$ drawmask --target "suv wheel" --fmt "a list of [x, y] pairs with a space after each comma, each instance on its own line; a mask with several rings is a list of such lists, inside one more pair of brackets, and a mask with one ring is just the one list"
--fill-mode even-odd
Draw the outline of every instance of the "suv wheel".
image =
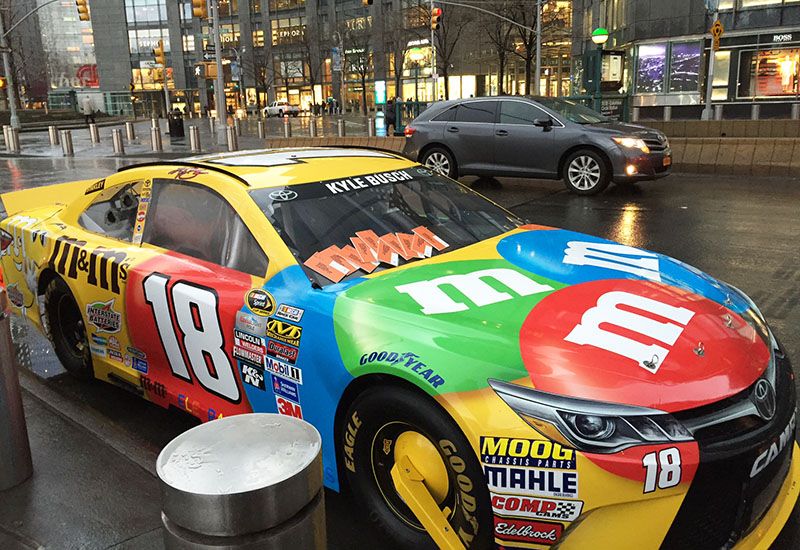
[[450, 152], [442, 148], [430, 148], [424, 154], [421, 163], [433, 171], [442, 175], [455, 179], [457, 178], [457, 167], [454, 158]]
[[571, 154], [567, 159], [564, 166], [564, 181], [568, 189], [574, 193], [581, 195], [591, 195], [599, 193], [607, 187], [610, 181], [610, 174], [604, 159], [597, 153], [591, 150], [580, 150]]

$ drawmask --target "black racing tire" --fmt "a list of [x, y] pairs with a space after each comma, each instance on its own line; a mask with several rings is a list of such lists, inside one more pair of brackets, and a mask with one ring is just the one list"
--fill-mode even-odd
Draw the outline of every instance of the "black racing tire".
[[50, 338], [57, 356], [66, 370], [78, 379], [89, 380], [94, 378], [94, 372], [86, 328], [81, 310], [67, 284], [61, 278], [55, 277], [48, 285], [45, 291], [45, 313], [47, 320]]
[[424, 152], [419, 160], [419, 162], [435, 172], [455, 180], [458, 178], [458, 168], [456, 160], [450, 151], [442, 147], [432, 147]]
[[610, 183], [611, 175], [607, 162], [599, 153], [590, 149], [580, 149], [570, 154], [565, 161], [563, 166], [563, 180], [568, 190], [579, 195], [594, 195], [603, 191]]
[[435, 548], [434, 542], [398, 494], [391, 479], [391, 469], [395, 462], [394, 453], [396, 440], [403, 432], [410, 431], [421, 434], [431, 443], [442, 460], [447, 474], [447, 493], [440, 503], [440, 509], [447, 505], [452, 511], [449, 521], [468, 549], [493, 548], [493, 518], [489, 493], [481, 467], [471, 445], [446, 412], [428, 397], [406, 388], [380, 386], [370, 389], [358, 396], [348, 410], [342, 428], [339, 449], [340, 463], [357, 510], [369, 511], [369, 520], [381, 535], [386, 547], [424, 549]]

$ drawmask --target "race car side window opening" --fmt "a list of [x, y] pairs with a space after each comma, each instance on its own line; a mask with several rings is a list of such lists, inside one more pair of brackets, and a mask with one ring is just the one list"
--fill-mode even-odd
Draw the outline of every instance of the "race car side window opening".
[[79, 217], [79, 224], [86, 230], [109, 237], [127, 242], [131, 242], [138, 209], [138, 202], [142, 184], [141, 180], [105, 189], [99, 192], [92, 202]]
[[155, 179], [152, 200], [148, 213], [142, 241], [147, 243], [202, 260], [261, 277], [266, 274], [268, 260], [258, 243], [234, 209], [216, 192], [197, 184], [169, 180]]
[[[264, 188], [251, 191], [251, 195], [302, 266], [313, 254], [333, 245], [340, 247], [348, 245], [357, 232], [373, 230], [378, 236], [397, 232], [410, 233], [415, 228], [423, 226], [447, 243], [446, 251], [451, 251], [512, 230], [524, 222], [464, 186], [419, 167], [402, 169], [405, 180], [353, 189], [340, 181], [311, 183], [280, 188]], [[304, 268], [311, 278], [323, 286], [332, 282], [311, 270]], [[385, 269], [391, 266], [380, 265], [377, 270]], [[363, 275], [357, 272], [347, 278]]]

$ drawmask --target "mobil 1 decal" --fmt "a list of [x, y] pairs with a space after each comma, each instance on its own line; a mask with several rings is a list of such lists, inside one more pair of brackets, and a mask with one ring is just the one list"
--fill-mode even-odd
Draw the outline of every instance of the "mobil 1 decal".
[[[132, 345], [147, 358], [147, 382], [144, 387], [148, 398], [164, 406], [178, 406], [203, 419], [222, 416], [252, 411], [242, 389], [241, 374], [233, 353], [235, 347], [248, 352], [259, 350], [258, 339], [235, 338], [235, 326], [237, 315], [243, 304], [243, 297], [252, 284], [250, 276], [222, 268], [215, 272], [213, 280], [209, 280], [208, 271], [164, 254], [142, 263], [142, 269], [132, 270], [126, 289], [126, 317]], [[154, 388], [164, 388], [164, 391], [148, 391]]]
[[564, 230], [536, 230], [513, 234], [498, 242], [497, 251], [509, 262], [537, 274], [569, 284], [575, 284], [604, 279], [635, 279], [667, 284], [682, 288], [721, 304], [737, 312], [745, 311], [748, 307], [746, 300], [706, 274], [693, 267], [665, 255], [617, 243], [596, 237]]
[[[344, 365], [355, 376], [374, 373], [389, 373], [403, 378], [431, 394], [467, 391], [485, 388], [487, 377], [513, 381], [525, 375], [519, 344], [519, 332], [529, 313], [544, 297], [563, 286], [516, 267], [501, 259], [444, 262], [426, 265], [420, 264], [402, 270], [388, 271], [375, 278], [363, 280], [345, 290], [335, 304], [336, 336]], [[383, 307], [370, 309], [370, 315], [364, 315], [365, 306], [379, 302]], [[464, 376], [465, 365], [481, 376]]]

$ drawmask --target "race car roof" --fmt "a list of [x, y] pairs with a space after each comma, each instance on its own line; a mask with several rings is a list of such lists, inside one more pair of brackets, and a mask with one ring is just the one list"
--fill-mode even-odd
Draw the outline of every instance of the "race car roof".
[[182, 162], [190, 162], [197, 165], [207, 165], [217, 171], [222, 170], [244, 181], [253, 188], [274, 187], [307, 183], [399, 169], [413, 165], [412, 161], [393, 153], [374, 149], [326, 147], [270, 149], [200, 156], [182, 159]]

